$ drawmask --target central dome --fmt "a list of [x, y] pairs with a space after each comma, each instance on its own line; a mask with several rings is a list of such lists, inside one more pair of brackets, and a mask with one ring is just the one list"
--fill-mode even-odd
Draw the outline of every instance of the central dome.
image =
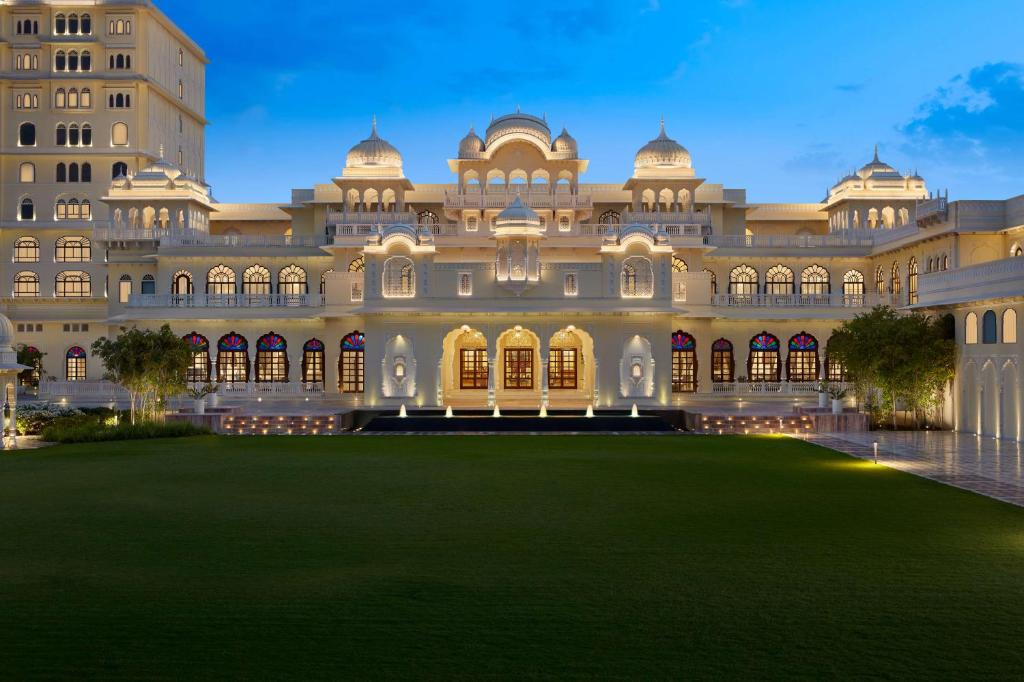
[[663, 119], [662, 118], [660, 133], [658, 137], [648, 143], [638, 151], [635, 160], [635, 169], [662, 168], [683, 168], [690, 169], [692, 165], [691, 157], [688, 151], [680, 144], [667, 136]]
[[878, 152], [878, 146], [875, 144], [873, 160], [859, 169], [858, 174], [861, 178], [866, 179], [870, 177], [883, 177], [898, 178], [902, 177], [897, 170], [888, 164], [880, 160]]
[[551, 131], [544, 119], [517, 111], [516, 113], [503, 116], [493, 120], [486, 131], [486, 145], [489, 149], [498, 139], [513, 135], [523, 135], [533, 138], [542, 145], [545, 149], [549, 149], [551, 145]]
[[497, 216], [495, 223], [495, 227], [516, 226], [527, 225], [535, 227], [540, 225], [540, 216], [523, 202], [520, 196], [516, 195], [512, 203]]
[[377, 134], [376, 118], [374, 118], [370, 137], [355, 145], [348, 153], [346, 163], [347, 168], [371, 168], [375, 167], [396, 168], [401, 168], [403, 161], [401, 154], [396, 148]]

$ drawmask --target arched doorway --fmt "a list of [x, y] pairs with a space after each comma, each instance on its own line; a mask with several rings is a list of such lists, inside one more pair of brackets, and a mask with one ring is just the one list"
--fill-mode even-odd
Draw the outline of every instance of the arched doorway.
[[444, 406], [479, 408], [488, 406], [491, 366], [487, 340], [483, 333], [466, 325], [447, 333], [443, 343], [442, 365], [441, 369], [443, 402]]
[[981, 435], [995, 437], [999, 434], [999, 420], [1000, 398], [998, 377], [994, 363], [990, 361], [982, 368], [981, 383], [982, 387], [980, 425], [981, 425]]
[[1013, 363], [1008, 361], [1004, 366], [1001, 373], [1002, 399], [1000, 426], [1000, 438], [1017, 441], [1021, 438], [1020, 389], [1018, 378], [1018, 369]]
[[501, 333], [497, 341], [497, 365], [494, 369], [495, 377], [496, 402], [499, 406], [539, 408], [542, 394], [542, 381], [540, 357], [540, 342], [536, 334], [519, 326]]
[[549, 341], [546, 370], [547, 374], [548, 402], [551, 407], [584, 407], [593, 404], [596, 379], [596, 367], [593, 338], [586, 332], [570, 325], [553, 334]]
[[964, 367], [961, 379], [961, 402], [959, 430], [968, 433], [979, 433], [979, 422], [978, 411], [979, 389], [977, 383], [977, 376], [976, 365], [972, 362], [968, 362]]

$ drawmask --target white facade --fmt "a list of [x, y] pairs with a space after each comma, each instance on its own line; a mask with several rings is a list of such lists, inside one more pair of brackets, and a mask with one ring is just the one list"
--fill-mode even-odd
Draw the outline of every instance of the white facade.
[[[171, 324], [177, 333], [205, 338], [209, 361], [199, 360], [192, 378], [221, 380], [228, 395], [259, 397], [289, 395], [371, 406], [688, 406], [711, 400], [812, 400], [818, 378], [842, 381], [841, 369], [827, 363], [827, 341], [839, 323], [880, 303], [956, 314], [961, 336], [969, 313], [1000, 315], [997, 343], [964, 344], [963, 366], [947, 410], [950, 422], [967, 431], [1021, 438], [1020, 347], [1016, 334], [1005, 335], [1008, 308], [1021, 315], [1023, 259], [1011, 260], [1024, 240], [1024, 196], [1001, 202], [951, 202], [931, 195], [917, 172], [900, 173], [877, 157], [836, 184], [824, 201], [801, 204], [748, 204], [745, 192], [701, 179], [689, 152], [662, 129], [636, 153], [632, 173], [619, 184], [586, 184], [579, 143], [564, 129], [556, 136], [543, 118], [517, 112], [492, 120], [481, 137], [473, 130], [453, 145], [450, 184], [417, 184], [404, 176], [401, 152], [372, 126], [370, 135], [348, 151], [337, 179], [294, 192], [288, 204], [228, 205], [214, 203], [202, 179], [203, 54], [146, 2], [89, 5], [95, 27], [109, 28], [108, 12], [131, 13], [144, 31], [131, 41], [160, 90], [139, 91], [136, 125], [145, 132], [123, 178], [99, 178], [82, 191], [94, 207], [88, 220], [20, 220], [20, 201], [28, 190], [39, 207], [58, 201], [59, 183], [19, 183], [19, 164], [37, 158], [37, 178], [64, 159], [63, 149], [17, 147], [17, 125], [7, 124], [2, 201], [4, 311], [15, 323], [17, 340], [45, 352], [42, 375], [53, 391], [74, 396], [104, 373], [88, 352], [92, 341], [123, 326]], [[39, 15], [41, 35], [50, 35], [57, 8], [45, 2], [2, 7], [9, 63], [23, 40], [13, 34], [22, 14]], [[45, 132], [61, 118], [49, 96], [32, 115]], [[9, 70], [5, 105], [15, 112], [15, 90], [31, 80]], [[166, 98], [166, 88], [180, 73], [182, 98]], [[106, 128], [110, 111], [80, 116]], [[122, 85], [97, 72], [96, 90]], [[23, 39], [45, 53], [56, 45], [33, 37]], [[43, 68], [33, 87], [50, 87]], [[85, 352], [85, 362], [67, 356], [75, 348]]]

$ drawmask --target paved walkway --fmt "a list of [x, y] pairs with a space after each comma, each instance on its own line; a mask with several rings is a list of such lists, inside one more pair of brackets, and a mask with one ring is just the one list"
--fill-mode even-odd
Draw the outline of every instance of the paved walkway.
[[876, 432], [809, 435], [808, 440], [862, 459], [873, 460], [873, 443], [878, 442], [880, 464], [1020, 506], [1024, 507], [1024, 443], [993, 439], [958, 433], [926, 432]]

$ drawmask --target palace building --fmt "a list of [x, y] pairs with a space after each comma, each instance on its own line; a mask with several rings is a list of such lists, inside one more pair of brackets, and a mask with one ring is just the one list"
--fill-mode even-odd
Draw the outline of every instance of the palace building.
[[881, 304], [954, 316], [963, 357], [945, 406], [945, 422], [963, 431], [1020, 440], [1022, 434], [1020, 317], [1024, 312], [1024, 195], [1003, 201], [953, 201], [929, 190], [923, 177], [885, 164], [878, 154], [837, 182], [820, 202], [773, 204], [747, 202], [746, 191], [701, 177], [698, 160], [657, 121], [616, 184], [586, 184], [585, 142], [521, 110], [494, 119], [452, 141], [447, 184], [419, 184], [404, 174], [401, 145], [386, 140], [386, 121], [367, 121], [368, 137], [339, 152], [339, 175], [262, 205], [218, 204], [204, 181], [204, 53], [148, 0], [73, 3], [61, 1], [2, 4], [4, 117], [0, 199], [3, 311], [14, 324], [16, 341], [46, 354], [32, 379], [42, 398], [103, 401], [115, 395], [90, 344], [122, 327], [171, 325], [195, 350], [190, 381], [219, 383], [227, 400], [295, 399], [374, 407], [686, 407], [715, 402], [815, 400], [817, 381], [844, 382], [844, 369], [828, 356], [829, 337], [841, 322]]

